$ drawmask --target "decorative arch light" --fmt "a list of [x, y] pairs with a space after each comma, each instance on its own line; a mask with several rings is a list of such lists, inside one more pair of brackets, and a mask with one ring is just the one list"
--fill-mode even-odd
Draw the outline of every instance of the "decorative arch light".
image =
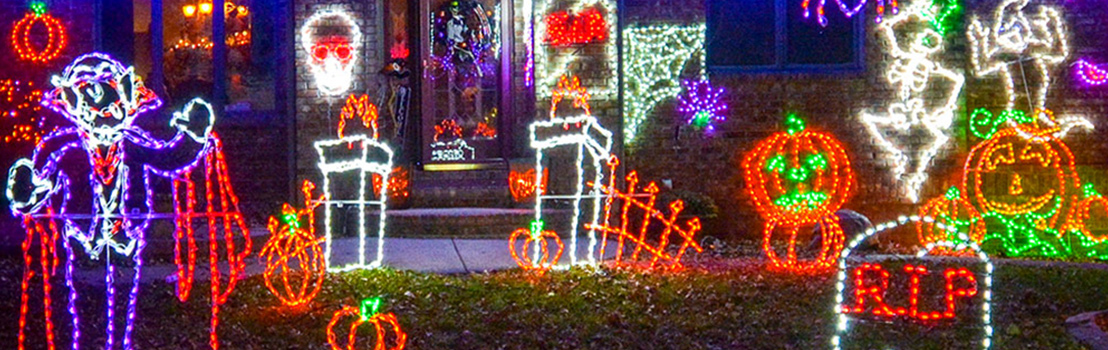
[[[300, 36], [301, 46], [307, 53], [307, 62], [309, 69], [315, 80], [317, 88], [326, 96], [336, 96], [344, 94], [351, 88], [354, 79], [353, 72], [358, 59], [362, 41], [362, 33], [356, 20], [347, 12], [337, 9], [323, 9], [317, 11], [304, 22], [300, 29]], [[337, 30], [338, 33], [325, 35], [318, 37], [316, 33], [321, 30]]]

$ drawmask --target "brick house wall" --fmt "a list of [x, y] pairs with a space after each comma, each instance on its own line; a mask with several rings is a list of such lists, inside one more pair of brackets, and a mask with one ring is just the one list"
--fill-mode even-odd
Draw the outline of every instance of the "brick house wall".
[[[741, 158], [759, 141], [781, 130], [781, 121], [787, 112], [797, 112], [808, 120], [808, 127], [832, 133], [844, 143], [856, 175], [855, 194], [845, 207], [862, 213], [876, 223], [913, 213], [917, 207], [899, 195], [896, 180], [892, 178], [889, 156], [877, 146], [858, 118], [861, 110], [882, 108], [895, 97], [883, 74], [888, 56], [875, 32], [872, 9], [866, 11], [865, 70], [855, 73], [735, 73], [711, 75], [712, 84], [728, 89], [728, 120], [717, 127], [713, 137], [686, 130], [676, 134], [676, 128], [685, 123], [678, 119], [674, 100], [659, 105], [640, 129], [638, 139], [626, 150], [627, 168], [638, 170], [641, 177], [653, 180], [672, 179], [674, 188], [704, 193], [713, 198], [721, 210], [719, 222], [706, 234], [755, 238], [760, 238], [763, 222], [757, 216], [742, 179]], [[1098, 128], [1088, 132], [1073, 132], [1064, 139], [1074, 154], [1082, 180], [1103, 189], [1108, 183], [1105, 178], [1108, 127], [1103, 118], [1108, 113], [1108, 89], [1084, 87], [1076, 82], [1070, 64], [1077, 58], [1087, 57], [1098, 63], [1108, 61], [1108, 39], [1103, 34], [1108, 27], [1108, 3], [1085, 2], [1051, 2], [1063, 11], [1072, 51], [1065, 62], [1055, 67], [1046, 105], [1060, 115], [1082, 114]], [[921, 202], [939, 196], [950, 186], [960, 182], [963, 163], [969, 150], [977, 141], [966, 133], [969, 111], [982, 107], [998, 112], [1004, 108], [1003, 83], [996, 76], [980, 79], [972, 77], [965, 27], [971, 13], [990, 20], [996, 1], [966, 1], [962, 20], [947, 40], [943, 63], [947, 67], [965, 74], [966, 82], [952, 132], [952, 139], [929, 167], [930, 178], [922, 189]], [[705, 21], [705, 0], [624, 0], [625, 25], [668, 23], [687, 24]], [[842, 16], [838, 9], [829, 4], [827, 16]], [[800, 11], [799, 2], [789, 2], [789, 11]]]
[[[318, 157], [312, 145], [317, 140], [334, 138], [340, 111], [348, 94], [368, 94], [376, 102], [377, 90], [386, 82], [376, 73], [384, 64], [388, 52], [382, 39], [384, 22], [380, 2], [376, 1], [356, 1], [304, 0], [294, 2], [294, 18], [295, 44], [291, 46], [294, 52], [295, 80], [295, 117], [296, 167], [297, 183], [302, 179], [308, 179], [320, 184], [321, 178], [316, 164]], [[314, 13], [326, 9], [341, 10], [354, 18], [361, 30], [361, 44], [357, 58], [353, 61], [354, 67], [354, 82], [347, 94], [339, 96], [327, 96], [321, 93], [317, 87], [308, 65], [310, 58], [309, 53], [302, 48], [300, 28]]]

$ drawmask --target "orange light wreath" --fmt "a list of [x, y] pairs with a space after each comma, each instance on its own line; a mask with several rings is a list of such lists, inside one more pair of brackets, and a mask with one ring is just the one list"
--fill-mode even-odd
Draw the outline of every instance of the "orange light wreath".
[[[555, 232], [542, 230], [543, 226], [543, 221], [536, 221], [531, 223], [532, 229], [520, 228], [513, 231], [509, 238], [509, 246], [512, 257], [515, 261], [522, 269], [535, 272], [541, 276], [559, 261], [564, 249], [564, 245]], [[557, 247], [555, 254], [550, 254], [550, 242], [553, 242]], [[528, 251], [537, 244], [537, 251], [534, 256], [529, 255]], [[520, 236], [527, 236], [522, 245], [517, 245], [516, 242]], [[531, 234], [536, 231], [538, 234]]]
[[[295, 306], [309, 302], [320, 292], [326, 272], [326, 266], [320, 245], [324, 240], [315, 236], [314, 210], [327, 198], [322, 194], [318, 200], [313, 201], [311, 196], [315, 186], [309, 181], [305, 180], [302, 186], [305, 202], [305, 209], [296, 209], [286, 203], [282, 210], [282, 221], [270, 216], [267, 227], [271, 236], [259, 254], [267, 259], [263, 278], [267, 287], [285, 306]], [[294, 259], [302, 274], [299, 278], [289, 275], [294, 269], [288, 265]], [[273, 278], [276, 273], [281, 277], [282, 288], [275, 288]], [[307, 216], [307, 229], [303, 228], [299, 220]]]
[[[379, 299], [375, 298], [362, 301], [362, 308], [346, 306], [334, 313], [326, 329], [328, 343], [332, 350], [355, 350], [358, 328], [362, 325], [368, 323], [374, 326], [376, 337], [376, 342], [373, 347], [374, 350], [403, 350], [406, 344], [407, 335], [402, 330], [395, 315], [391, 313], [378, 313]], [[345, 346], [340, 343], [334, 331], [335, 326], [347, 316], [352, 316], [356, 318], [350, 326]], [[390, 328], [395, 335], [394, 347], [387, 347], [386, 335], [387, 337], [386, 327]]]
[[[836, 261], [844, 240], [838, 217], [834, 214], [850, 196], [854, 183], [854, 177], [850, 162], [842, 145], [837, 139], [828, 133], [806, 130], [804, 121], [794, 114], [790, 114], [785, 120], [786, 132], [780, 132], [757, 144], [754, 150], [748, 153], [742, 162], [745, 184], [758, 212], [767, 222], [764, 232], [763, 248], [770, 262], [770, 267], [795, 272], [828, 269]], [[796, 241], [801, 226], [821, 226], [822, 246], [815, 260], [804, 262], [799, 261], [796, 252]], [[781, 260], [771, 244], [777, 227], [783, 228], [788, 240], [785, 259]]]
[[[392, 200], [394, 205], [399, 205], [406, 202], [410, 196], [410, 176], [408, 170], [403, 167], [396, 167], [390, 172], [388, 183], [388, 198]], [[378, 174], [373, 174], [372, 177], [374, 196], [379, 196], [382, 184], [381, 176]]]
[[[11, 34], [11, 42], [19, 59], [39, 63], [46, 63], [58, 57], [67, 44], [66, 29], [58, 19], [46, 13], [44, 7], [36, 9], [34, 8], [14, 25]], [[47, 41], [42, 49], [38, 50], [32, 42], [32, 29], [40, 22], [47, 31]]]
[[537, 189], [539, 193], [546, 193], [546, 185], [548, 180], [549, 170], [546, 168], [543, 169], [543, 176], [540, 184], [535, 184], [535, 169], [530, 169], [526, 171], [509, 171], [509, 189], [513, 199], [517, 202], [524, 202], [533, 199]]

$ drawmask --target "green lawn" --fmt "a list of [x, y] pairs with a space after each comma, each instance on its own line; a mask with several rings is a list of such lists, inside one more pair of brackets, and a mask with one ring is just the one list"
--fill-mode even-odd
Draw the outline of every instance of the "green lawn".
[[[327, 349], [325, 328], [333, 312], [343, 305], [355, 305], [364, 297], [384, 295], [382, 311], [395, 313], [409, 336], [409, 349], [819, 349], [828, 348], [832, 325], [833, 282], [830, 275], [796, 276], [765, 272], [757, 259], [712, 261], [703, 269], [690, 269], [686, 272], [652, 274], [610, 270], [553, 272], [539, 279], [517, 271], [489, 274], [450, 276], [383, 270], [328, 275], [324, 291], [309, 305], [293, 309], [279, 306], [258, 276], [242, 282], [222, 312], [219, 334], [224, 349]], [[1037, 267], [1001, 263], [995, 274], [994, 293], [995, 349], [1081, 349], [1064, 331], [1064, 318], [1085, 311], [1108, 309], [1108, 297], [1103, 293], [1108, 282], [1108, 269]], [[178, 348], [199, 350], [207, 346], [208, 310], [204, 282], [195, 286], [193, 299], [184, 305], [175, 300], [171, 284], [160, 283], [143, 286], [136, 340], [140, 349]], [[0, 337], [3, 348], [14, 348], [19, 301], [19, 261], [14, 256], [0, 259], [0, 316]], [[41, 314], [33, 313], [31, 341], [41, 341]], [[67, 315], [58, 314], [60, 343], [67, 344]], [[80, 307], [100, 315], [101, 302], [93, 299]], [[90, 349], [102, 336], [98, 331], [84, 335]], [[64, 300], [64, 283], [56, 282], [57, 300]], [[371, 326], [363, 326], [365, 340], [372, 342]], [[100, 288], [82, 287], [86, 294]], [[93, 317], [81, 322], [97, 322]]]

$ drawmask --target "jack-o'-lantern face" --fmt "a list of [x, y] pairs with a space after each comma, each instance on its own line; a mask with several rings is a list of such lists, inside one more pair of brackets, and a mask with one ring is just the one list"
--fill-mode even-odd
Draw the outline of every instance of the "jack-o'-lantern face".
[[991, 212], [1007, 217], [1033, 215], [1040, 226], [1054, 227], [1065, 206], [1072, 204], [1067, 196], [1074, 196], [1079, 188], [1072, 155], [1066, 144], [1052, 135], [1049, 130], [1043, 130], [1032, 124], [1023, 124], [1001, 130], [989, 139], [973, 148], [967, 161], [970, 172], [966, 178], [966, 188], [973, 192], [972, 199], [975, 205], [984, 212]]
[[790, 115], [786, 120], [787, 132], [779, 133], [757, 145], [755, 149], [744, 158], [743, 165], [746, 184], [760, 214], [767, 219], [775, 219], [812, 221], [838, 210], [846, 200], [853, 185], [853, 174], [847, 157], [840, 143], [829, 134], [804, 129], [804, 121], [795, 115]]

